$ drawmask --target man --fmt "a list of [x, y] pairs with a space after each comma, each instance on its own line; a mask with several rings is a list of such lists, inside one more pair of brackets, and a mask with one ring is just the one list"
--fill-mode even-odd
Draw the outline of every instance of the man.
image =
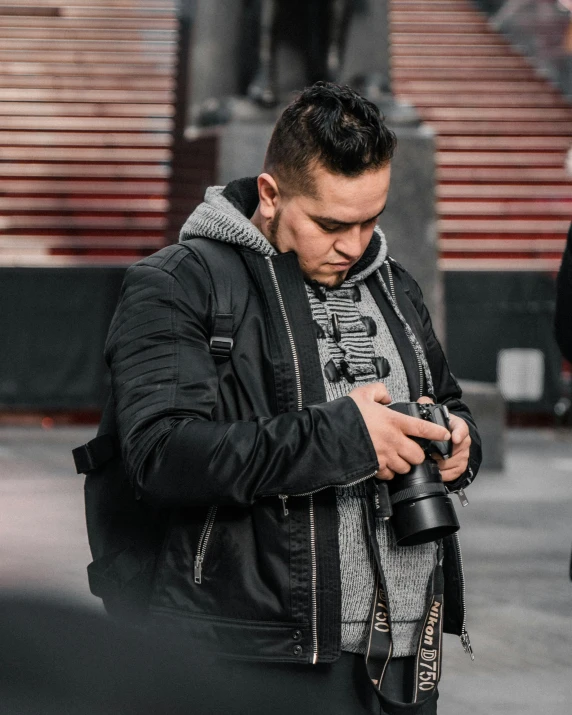
[[[452, 458], [439, 462], [443, 479], [453, 491], [468, 485], [477, 472], [481, 454], [475, 426], [434, 334], [419, 288], [403, 268], [388, 258], [385, 238], [376, 225], [387, 199], [395, 137], [384, 124], [376, 107], [348, 88], [319, 82], [294, 100], [277, 121], [261, 176], [209, 189], [203, 202], [184, 224], [179, 245], [166, 248], [129, 269], [105, 350], [111, 369], [124, 462], [143, 499], [171, 508], [169, 527], [155, 573], [149, 611], [155, 620], [187, 630], [190, 638], [221, 653], [259, 662], [236, 677], [233, 685], [249, 700], [242, 710], [286, 707], [288, 712], [436, 712], [436, 673], [414, 704], [413, 681], [420, 636], [443, 551], [436, 543], [397, 547], [391, 523], [374, 517], [372, 490], [379, 481], [397, 479], [425, 460], [422, 448], [410, 438], [448, 439], [446, 428], [389, 410], [390, 401], [433, 401], [446, 404], [451, 412]], [[206, 266], [191, 250], [194, 236], [225, 244], [240, 254], [248, 280], [248, 304], [236, 333], [230, 359], [217, 364], [209, 348], [216, 309]], [[380, 568], [386, 581], [391, 619], [391, 637], [381, 696], [382, 710], [364, 664]], [[466, 647], [464, 585], [457, 542], [449, 538], [445, 542], [445, 628], [461, 636]], [[225, 278], [234, 286], [238, 276], [233, 272]]]

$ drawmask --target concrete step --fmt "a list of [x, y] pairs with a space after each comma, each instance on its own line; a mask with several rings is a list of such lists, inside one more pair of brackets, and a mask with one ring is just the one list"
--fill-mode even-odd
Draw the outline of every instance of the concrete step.
[[491, 46], [503, 48], [510, 47], [504, 39], [495, 33], [473, 32], [466, 31], [461, 33], [457, 32], [443, 32], [440, 25], [438, 31], [432, 31], [432, 27], [426, 27], [425, 31], [417, 33], [412, 31], [397, 31], [394, 24], [392, 25], [391, 37], [392, 51], [397, 47], [406, 46], [418, 48], [425, 48], [430, 47], [433, 43], [447, 46], [452, 45], [465, 48], [474, 45], [485, 47]]
[[17, 178], [23, 175], [27, 178], [36, 177], [40, 178], [57, 177], [67, 178], [78, 177], [98, 179], [102, 177], [123, 179], [130, 178], [156, 179], [169, 177], [170, 171], [168, 166], [153, 164], [148, 165], [132, 164], [91, 164], [87, 166], [82, 163], [75, 164], [71, 163], [36, 163], [26, 162], [25, 165], [5, 163], [0, 163], [0, 180]]
[[[21, 48], [7, 49], [3, 44], [0, 48], [0, 72], [5, 72], [4, 63], [52, 63], [56, 64], [61, 63], [71, 65], [89, 65], [89, 72], [93, 71], [91, 65], [105, 66], [119, 64], [134, 65], [142, 69], [146, 68], [159, 67], [172, 68], [174, 59], [172, 50], [166, 48], [164, 52], [160, 49], [153, 53], [146, 50], [137, 52], [111, 50], [108, 45], [107, 50], [103, 47], [98, 51], [79, 50], [71, 51], [52, 46], [47, 50], [38, 51], [33, 48]], [[79, 74], [76, 66], [74, 74]]]
[[556, 167], [563, 168], [566, 155], [562, 152], [529, 152], [525, 153], [518, 151], [475, 151], [471, 152], [451, 151], [437, 151], [437, 161], [440, 166], [449, 166], [498, 167]]
[[512, 183], [521, 182], [525, 183], [536, 182], [563, 184], [569, 185], [572, 194], [572, 180], [567, 175], [563, 167], [548, 168], [538, 167], [530, 167], [524, 166], [511, 168], [499, 167], [483, 167], [469, 166], [465, 167], [451, 166], [438, 166], [437, 171], [438, 180], [449, 182], [466, 182], [471, 181], [485, 183]]
[[62, 197], [43, 197], [31, 196], [25, 197], [17, 196], [6, 197], [0, 196], [0, 211], [6, 215], [12, 215], [20, 213], [49, 215], [84, 214], [95, 214], [104, 213], [111, 216], [115, 213], [128, 215], [134, 212], [147, 215], [165, 212], [168, 208], [168, 202], [166, 197], [156, 197], [148, 196], [144, 198], [115, 197], [97, 198], [88, 198], [81, 196], [68, 196], [62, 202]]
[[[112, 74], [94, 75], [40, 74], [29, 74], [16, 73], [0, 75], [0, 91], [3, 97], [4, 89], [20, 90], [29, 92], [34, 89], [41, 91], [79, 90], [84, 91], [106, 90], [113, 91], [142, 91], [152, 93], [156, 91], [161, 92], [170, 92], [174, 90], [174, 79], [167, 75], [133, 75], [129, 76]], [[128, 90], [124, 89], [128, 83]]]
[[85, 22], [76, 23], [76, 27], [70, 27], [69, 23], [58, 20], [57, 24], [37, 26], [31, 26], [27, 23], [22, 26], [7, 26], [0, 21], [0, 33], [7, 48], [19, 41], [23, 43], [32, 42], [39, 48], [45, 46], [54, 41], [61, 41], [66, 48], [71, 49], [73, 44], [111, 42], [131, 43], [136, 42], [146, 47], [147, 43], [163, 42], [173, 43], [177, 40], [177, 28], [172, 23], [164, 29], [157, 28], [154, 23], [149, 28], [133, 29], [132, 23], [123, 28], [118, 28], [114, 23], [110, 22], [104, 27], [92, 29], [85, 27]]
[[537, 151], [558, 152], [563, 156], [571, 146], [572, 138], [567, 136], [512, 136], [509, 143], [504, 136], [436, 136], [437, 149], [453, 151], [473, 151], [477, 152], [498, 150], [506, 152], [518, 152], [524, 154]]
[[442, 82], [461, 81], [466, 85], [479, 81], [497, 81], [524, 82], [537, 81], [538, 79], [531, 68], [523, 64], [518, 68], [513, 67], [508, 69], [491, 67], [468, 68], [465, 61], [462, 66], [453, 67], [447, 66], [429, 67], [422, 62], [410, 63], [410, 66], [401, 66], [392, 59], [392, 78], [396, 83], [403, 80], [437, 81]]
[[33, 61], [24, 60], [14, 61], [9, 58], [5, 60], [0, 59], [0, 84], [4, 76], [11, 77], [17, 75], [33, 76], [63, 77], [67, 76], [84, 78], [89, 77], [98, 78], [102, 76], [108, 78], [117, 78], [128, 81], [134, 78], [144, 79], [146, 77], [156, 78], [158, 77], [171, 79], [173, 72], [172, 64], [161, 64], [153, 62], [113, 64], [114, 63], [89, 64], [88, 72], [81, 63], [76, 64], [65, 62], [42, 62], [40, 58]]
[[[93, 116], [88, 119], [92, 121], [87, 121], [88, 117], [82, 116], [59, 117], [43, 116], [41, 123], [41, 130], [52, 130], [65, 132], [72, 131], [94, 131], [99, 132], [106, 131], [119, 132], [124, 131], [130, 133], [139, 131], [144, 132], [169, 132], [173, 126], [170, 118], [158, 117], [132, 117], [127, 124], [125, 117], [101, 117]], [[0, 114], [0, 131], [15, 129], [20, 130], [24, 129], [34, 131], [40, 129], [37, 116], [4, 116]]]
[[166, 40], [144, 39], [140, 38], [130, 41], [122, 39], [120, 34], [116, 37], [112, 36], [107, 39], [91, 40], [75, 39], [68, 33], [67, 37], [61, 38], [45, 39], [16, 37], [12, 38], [3, 38], [1, 51], [3, 56], [8, 52], [13, 52], [15, 56], [29, 51], [32, 56], [39, 57], [39, 53], [44, 53], [46, 61], [56, 57], [63, 57], [63, 61], [74, 61], [77, 56], [89, 55], [97, 63], [99, 55], [112, 54], [119, 62], [124, 58], [128, 61], [127, 57], [137, 57], [137, 61], [153, 61], [154, 55], [159, 55], [164, 61], [174, 57], [176, 46], [170, 37]]
[[470, 235], [475, 234], [500, 236], [498, 235], [513, 235], [554, 236], [558, 239], [565, 239], [570, 223], [570, 219], [549, 218], [538, 220], [531, 220], [497, 217], [493, 220], [477, 219], [444, 218], [439, 220], [439, 231], [443, 237], [449, 234], [459, 234]]
[[[525, 108], [559, 108], [571, 111], [570, 106], [562, 97], [558, 97], [551, 93], [536, 93], [524, 94], [507, 92], [503, 94], [479, 94], [473, 91], [467, 94], [453, 93], [424, 93], [405, 90], [400, 91], [399, 96], [419, 107], [450, 108], [486, 108], [503, 110], [510, 107]], [[471, 89], [466, 87], [465, 91]]]
[[22, 0], [15, 5], [23, 11], [27, 7], [61, 7], [65, 1], [65, 8], [84, 7], [95, 9], [104, 13], [107, 7], [116, 8], [139, 9], [145, 9], [150, 11], [153, 9], [164, 10], [168, 8], [172, 11], [176, 9], [175, 0], [68, 0], [27, 0]]
[[553, 257], [523, 255], [518, 257], [503, 255], [492, 257], [488, 255], [481, 256], [471, 255], [464, 255], [456, 256], [443, 252], [438, 261], [439, 268], [445, 272], [474, 271], [492, 272], [497, 271], [516, 271], [523, 272], [556, 273], [559, 269], [562, 259], [560, 254]]
[[[505, 46], [496, 46], [487, 44], [475, 45], [466, 45], [457, 40], [457, 44], [447, 44], [447, 50], [446, 57], [449, 63], [453, 64], [455, 59], [461, 58], [465, 59], [474, 58], [480, 58], [488, 60], [511, 59], [514, 52]], [[431, 42], [431, 38], [427, 38], [427, 44], [423, 45], [414, 43], [409, 43], [403, 42], [392, 45], [391, 53], [394, 58], [405, 57], [443, 57], [444, 52], [440, 46], [436, 46]]]
[[532, 200], [527, 202], [519, 201], [493, 200], [486, 201], [470, 200], [461, 201], [441, 200], [438, 204], [438, 213], [443, 218], [459, 216], [465, 218], [490, 217], [503, 217], [507, 218], [517, 217], [529, 219], [535, 217], [557, 217], [568, 219], [572, 216], [572, 193], [570, 199], [558, 202], [554, 200], [536, 201]]
[[140, 214], [128, 215], [116, 213], [110, 216], [102, 214], [93, 216], [79, 215], [4, 215], [0, 217], [0, 225], [3, 237], [20, 232], [28, 234], [40, 234], [48, 231], [66, 233], [81, 231], [91, 231], [95, 230], [137, 232], [144, 234], [148, 232], [155, 233], [164, 229], [166, 218], [162, 215]]
[[463, 121], [441, 120], [431, 119], [428, 123], [439, 135], [470, 136], [482, 135], [487, 136], [524, 136], [528, 135], [535, 136], [541, 133], [545, 135], [571, 136], [570, 121], [476, 121]]
[[157, 148], [162, 147], [169, 148], [171, 144], [171, 136], [167, 133], [126, 133], [98, 132], [28, 131], [14, 131], [0, 131], [0, 147], [87, 147], [102, 148], [109, 150], [116, 148]]
[[450, 3], [448, 2], [405, 5], [392, 0], [390, 4], [390, 19], [402, 21], [411, 20], [419, 20], [420, 16], [427, 20], [427, 22], [438, 25], [439, 23], [448, 21], [455, 22], [473, 21], [477, 19], [484, 19], [484, 16], [480, 14], [470, 7], [465, 3]]
[[545, 122], [552, 121], [556, 122], [565, 120], [569, 122], [570, 131], [572, 134], [572, 108], [566, 107], [537, 108], [521, 107], [494, 108], [482, 107], [422, 107], [420, 112], [423, 118], [429, 120], [435, 119], [441, 121], [495, 121], [499, 122], [540, 121]]
[[134, 10], [106, 7], [96, 8], [82, 7], [59, 7], [55, 5], [50, 8], [46, 7], [46, 11], [52, 9], [57, 12], [53, 16], [40, 14], [24, 16], [3, 14], [0, 7], [0, 32], [16, 29], [33, 30], [40, 28], [48, 30], [56, 28], [66, 28], [72, 31], [86, 32], [108, 29], [118, 31], [146, 31], [173, 30], [177, 29], [178, 23], [168, 8], [158, 9], [152, 11]]
[[483, 238], [477, 245], [472, 238], [455, 239], [443, 237], [439, 242], [439, 248], [444, 252], [467, 253], [512, 253], [517, 252], [535, 255], [540, 254], [561, 254], [565, 248], [566, 238], [553, 239], [539, 238], [526, 239], [518, 238]]
[[510, 79], [504, 80], [483, 80], [461, 81], [444, 79], [438, 80], [409, 78], [411, 79], [394, 79], [392, 88], [395, 93], [410, 92], [420, 95], [433, 94], [454, 98], [457, 94], [470, 92], [471, 96], [485, 94], [500, 98], [506, 94], [520, 95], [525, 102], [529, 95], [548, 95], [555, 98], [561, 99], [561, 94], [544, 80], [527, 78], [516, 81]]
[[494, 184], [448, 183], [440, 182], [436, 188], [436, 194], [439, 199], [497, 199], [518, 200], [525, 202], [530, 202], [540, 199], [556, 200], [569, 199], [572, 193], [569, 185], [565, 184], [560, 185], [517, 183]]
[[[444, 57], [436, 53], [432, 56], [409, 52], [404, 53], [392, 54], [391, 67], [395, 69], [413, 68], [420, 71], [419, 78], [424, 78], [426, 70], [448, 70], [465, 71], [473, 69], [482, 70], [510, 70], [527, 69], [530, 78], [534, 77], [534, 72], [523, 57], [500, 55], [496, 57], [490, 56], [460, 56], [449, 53]], [[510, 73], [506, 73], [505, 77], [510, 78]]]
[[31, 179], [25, 175], [13, 178], [1, 185], [0, 194], [5, 197], [18, 197], [33, 198], [52, 197], [64, 204], [68, 196], [77, 197], [84, 201], [94, 196], [113, 201], [118, 197], [124, 199], [144, 197], [155, 200], [164, 196], [168, 188], [167, 177], [152, 180], [130, 177], [128, 181], [123, 181], [113, 177], [75, 177], [71, 179], [67, 177], [39, 177]]
[[461, 37], [466, 33], [474, 34], [479, 33], [490, 36], [494, 34], [485, 19], [473, 18], [467, 15], [459, 15], [455, 13], [439, 13], [441, 19], [435, 20], [432, 16], [421, 19], [417, 13], [395, 11], [390, 13], [390, 24], [391, 32], [401, 34], [421, 34], [427, 36], [434, 33], [445, 34], [453, 34]]
[[[76, 89], [58, 88], [54, 89], [38, 88], [1, 88], [2, 102], [27, 103], [48, 103], [56, 105], [64, 102], [77, 103], [107, 103], [112, 104], [119, 103], [123, 104], [166, 105], [169, 109], [169, 113], [174, 100], [174, 96], [172, 91], [152, 89], [137, 89], [130, 87], [119, 89], [105, 89], [89, 87], [83, 87], [79, 93]], [[0, 87], [4, 83], [0, 82]]]
[[59, 117], [63, 119], [71, 117], [105, 118], [110, 117], [143, 117], [166, 118], [172, 116], [174, 111], [172, 105], [166, 104], [130, 104], [90, 102], [47, 103], [39, 102], [0, 102], [0, 116], [8, 116], [14, 118], [21, 116], [42, 118], [43, 117]]
[[31, 147], [27, 146], [21, 147], [8, 146], [2, 148], [2, 161], [26, 164], [30, 162], [69, 162], [102, 163], [115, 164], [119, 163], [132, 164], [143, 163], [147, 164], [155, 162], [166, 163], [170, 161], [171, 155], [170, 147], [126, 147], [122, 146], [108, 147], [66, 147], [42, 146]]

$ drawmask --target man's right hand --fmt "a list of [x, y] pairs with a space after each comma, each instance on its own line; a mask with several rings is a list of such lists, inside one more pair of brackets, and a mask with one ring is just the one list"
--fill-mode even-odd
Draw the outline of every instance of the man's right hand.
[[402, 414], [386, 407], [392, 401], [383, 383], [375, 383], [354, 389], [348, 394], [357, 405], [364, 420], [377, 455], [379, 467], [376, 477], [386, 480], [392, 479], [396, 473], [407, 474], [413, 465], [421, 464], [425, 459], [423, 449], [409, 437], [418, 437], [439, 441], [451, 439], [451, 435], [445, 428], [424, 420]]

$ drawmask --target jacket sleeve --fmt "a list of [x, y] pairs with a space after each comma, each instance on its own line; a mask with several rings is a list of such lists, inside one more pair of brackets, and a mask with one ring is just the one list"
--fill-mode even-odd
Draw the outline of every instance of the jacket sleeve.
[[359, 410], [352, 399], [347, 397], [294, 412], [249, 421], [223, 422], [213, 420], [218, 390], [217, 370], [208, 348], [211, 308], [210, 284], [203, 269], [193, 257], [185, 258], [184, 286], [177, 278], [177, 271], [170, 272], [147, 259], [131, 267], [126, 274], [119, 303], [109, 331], [105, 353], [111, 372], [119, 436], [126, 470], [145, 499], [167, 505], [235, 504], [249, 505], [262, 496], [301, 494], [332, 485], [342, 485], [377, 471], [377, 457]]
[[568, 361], [572, 362], [572, 223], [568, 232], [567, 244], [563, 255], [562, 262], [557, 279], [557, 292], [555, 316], [555, 334], [557, 342], [563, 355]]
[[417, 283], [404, 269], [400, 267], [405, 288], [421, 319], [426, 355], [434, 383], [435, 395], [437, 402], [446, 405], [450, 412], [464, 419], [468, 426], [471, 439], [470, 455], [467, 470], [456, 480], [447, 484], [447, 488], [452, 491], [464, 488], [470, 484], [477, 475], [482, 459], [481, 441], [475, 421], [468, 407], [462, 400], [462, 391], [460, 386], [450, 369], [443, 350], [435, 334], [429, 312], [424, 302], [422, 291]]

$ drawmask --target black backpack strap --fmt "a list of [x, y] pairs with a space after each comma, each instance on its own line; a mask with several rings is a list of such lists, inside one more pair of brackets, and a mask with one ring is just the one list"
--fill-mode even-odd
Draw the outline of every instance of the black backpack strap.
[[[248, 301], [249, 283], [246, 268], [238, 252], [232, 246], [216, 241], [198, 237], [184, 242], [185, 247], [194, 252], [207, 272], [215, 297], [215, 311], [213, 315], [212, 332], [210, 340], [210, 351], [217, 363], [222, 363], [229, 359], [234, 343], [234, 336], [243, 318]], [[94, 439], [72, 451], [77, 473], [85, 474], [98, 468], [114, 457], [119, 451], [113, 396], [110, 394], [104, 410], [97, 435]], [[228, 280], [228, 276], [232, 276], [232, 280]]]
[[72, 453], [76, 468], [78, 474], [86, 474], [96, 469], [110, 460], [116, 455], [119, 450], [119, 442], [116, 436], [117, 432], [113, 396], [110, 394], [103, 412], [97, 436], [85, 444], [72, 450]]
[[229, 359], [234, 343], [234, 336], [242, 321], [248, 301], [249, 283], [246, 268], [238, 251], [230, 245], [217, 241], [198, 237], [184, 241], [184, 245], [198, 256], [209, 277], [214, 294], [216, 307], [213, 317], [212, 332], [210, 340], [210, 350], [216, 362], [220, 363]]

